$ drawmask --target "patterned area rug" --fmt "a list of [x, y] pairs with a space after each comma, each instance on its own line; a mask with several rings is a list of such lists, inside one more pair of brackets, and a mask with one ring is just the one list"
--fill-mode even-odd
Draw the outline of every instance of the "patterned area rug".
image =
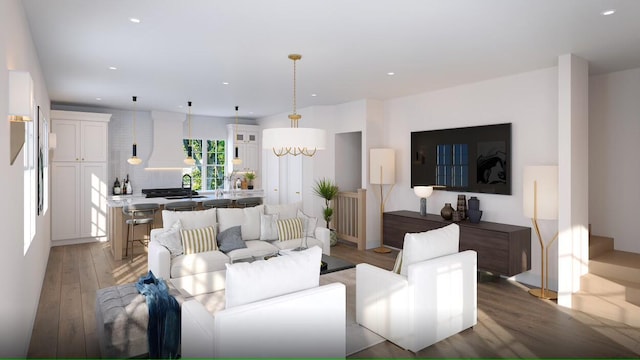
[[340, 282], [346, 285], [347, 306], [346, 311], [347, 315], [346, 324], [346, 354], [350, 355], [377, 344], [385, 341], [385, 339], [365, 328], [357, 324], [355, 320], [356, 313], [355, 309], [356, 299], [356, 270], [354, 268], [331, 273], [320, 276], [320, 285], [323, 285], [335, 282]]

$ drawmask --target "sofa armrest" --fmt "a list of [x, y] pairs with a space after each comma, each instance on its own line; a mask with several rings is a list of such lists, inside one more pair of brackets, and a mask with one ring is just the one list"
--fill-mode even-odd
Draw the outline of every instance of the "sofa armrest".
[[207, 311], [203, 304], [196, 300], [190, 300], [184, 302], [181, 307], [181, 358], [213, 357], [214, 349], [214, 316]]
[[165, 230], [162, 229], [152, 229], [150, 235], [150, 240], [148, 246], [148, 270], [151, 270], [157, 278], [170, 279], [170, 275], [171, 259], [169, 250], [158, 243], [155, 239], [156, 234]]
[[330, 230], [324, 227], [316, 227], [314, 235], [314, 237], [322, 242], [322, 250], [323, 254], [328, 255], [330, 255]]
[[409, 329], [408, 325], [410, 321], [409, 296], [410, 292], [408, 279], [402, 275], [367, 264], [361, 263], [356, 266], [356, 322], [378, 334], [398, 344], [407, 336]]

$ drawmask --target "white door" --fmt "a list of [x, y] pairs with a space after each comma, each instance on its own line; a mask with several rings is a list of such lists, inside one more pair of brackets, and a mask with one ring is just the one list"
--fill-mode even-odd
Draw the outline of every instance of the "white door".
[[281, 158], [287, 162], [286, 176], [282, 179], [286, 179], [287, 185], [287, 196], [286, 203], [294, 203], [302, 200], [302, 155], [297, 156], [286, 156]]
[[265, 199], [265, 203], [274, 205], [276, 204], [280, 204], [280, 159], [274, 155], [271, 150], [263, 150], [263, 175], [264, 173], [263, 183]]

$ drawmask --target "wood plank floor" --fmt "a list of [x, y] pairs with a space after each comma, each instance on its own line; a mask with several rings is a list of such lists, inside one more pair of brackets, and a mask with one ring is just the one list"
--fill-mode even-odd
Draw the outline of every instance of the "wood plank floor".
[[[478, 294], [478, 325], [427, 348], [415, 354], [404, 350], [389, 342], [384, 342], [352, 355], [353, 358], [429, 357], [444, 358], [478, 358], [603, 357], [617, 357], [638, 358], [640, 354], [640, 329], [559, 307], [554, 302], [540, 300], [529, 295], [525, 286], [511, 281], [479, 275]], [[42, 358], [60, 357], [71, 358], [95, 358], [100, 356], [96, 337], [94, 306], [96, 289], [133, 282], [147, 272], [146, 255], [139, 255], [132, 263], [127, 260], [114, 261], [109, 251], [109, 243], [92, 243], [52, 248], [49, 258], [28, 356]], [[355, 263], [365, 262], [391, 270], [397, 253], [379, 254], [372, 251], [360, 252], [350, 244], [340, 243], [332, 249], [332, 255]]]

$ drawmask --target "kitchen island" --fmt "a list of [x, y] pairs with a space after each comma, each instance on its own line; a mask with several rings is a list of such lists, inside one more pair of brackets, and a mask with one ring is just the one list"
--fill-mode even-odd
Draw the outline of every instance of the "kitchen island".
[[[215, 192], [202, 192], [189, 198], [188, 196], [180, 199], [160, 197], [148, 198], [144, 194], [140, 193], [129, 195], [115, 195], [108, 197], [107, 201], [108, 209], [108, 222], [107, 235], [111, 245], [111, 250], [115, 260], [121, 260], [125, 250], [127, 234], [126, 217], [122, 210], [125, 205], [134, 204], [141, 204], [156, 203], [160, 205], [160, 210], [164, 209], [164, 204], [180, 201], [194, 200], [198, 205], [198, 209], [203, 209], [202, 202], [215, 199], [231, 199], [233, 204], [238, 199], [253, 197], [264, 197], [264, 190], [233, 190], [226, 191], [221, 195], [216, 195]], [[154, 228], [160, 228], [163, 226], [162, 221], [162, 210], [155, 213]], [[134, 238], [139, 238], [143, 236], [144, 226], [137, 226], [134, 233]]]

